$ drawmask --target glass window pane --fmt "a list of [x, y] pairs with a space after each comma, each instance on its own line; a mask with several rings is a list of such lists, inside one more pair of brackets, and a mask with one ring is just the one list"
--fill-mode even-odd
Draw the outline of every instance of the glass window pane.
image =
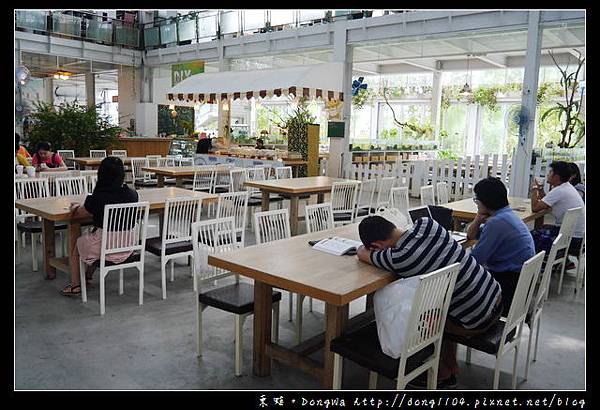
[[456, 154], [461, 156], [464, 155], [464, 148], [467, 131], [467, 110], [468, 108], [466, 104], [453, 104], [446, 110], [442, 111], [442, 123], [443, 127], [441, 131], [448, 135], [440, 135], [440, 141], [441, 149], [445, 150], [449, 150]]
[[177, 25], [174, 23], [170, 24], [168, 24], [160, 26], [161, 44], [168, 44], [177, 42]]
[[144, 43], [146, 47], [151, 47], [160, 45], [159, 40], [159, 28], [157, 27], [151, 27], [144, 30]]
[[324, 18], [325, 14], [325, 10], [300, 10], [300, 21], [303, 22], [311, 20], [321, 19]]
[[46, 12], [42, 11], [21, 11], [16, 11], [16, 26], [19, 27], [32, 29], [46, 31]]
[[139, 34], [139, 30], [133, 27], [121, 24], [115, 26], [115, 43], [125, 45], [136, 47], [138, 46], [139, 38], [138, 39]]
[[371, 137], [371, 113], [372, 107], [366, 105], [361, 109], [357, 109], [353, 108], [351, 116], [351, 132], [350, 136], [351, 142], [358, 144], [370, 143]]
[[58, 33], [75, 36], [81, 36], [81, 18], [68, 15], [60, 14], [53, 14], [53, 31]]
[[245, 13], [244, 14], [244, 25], [243, 30], [246, 31], [254, 30], [262, 28], [265, 26], [265, 10], [245, 10], [241, 12]]
[[87, 25], [86, 32], [86, 37], [92, 39], [108, 43], [112, 43], [112, 26], [111, 22], [104, 22], [96, 20], [86, 20]]
[[228, 11], [221, 13], [220, 20], [220, 26], [222, 34], [227, 34], [236, 33], [239, 31], [238, 22], [238, 11]]
[[216, 17], [213, 13], [213, 15], [203, 16], [198, 18], [198, 38], [213, 38], [216, 34], [217, 29], [216, 22]]
[[196, 23], [195, 18], [194, 20], [182, 21], [178, 21], [178, 29], [179, 41], [195, 40], [196, 36]]
[[270, 22], [272, 26], [282, 25], [287, 24], [291, 24], [295, 23], [295, 10], [270, 10]]
[[493, 111], [488, 108], [483, 109], [481, 132], [480, 154], [484, 155], [487, 154], [496, 154], [501, 155], [505, 153], [504, 137], [506, 132], [505, 127], [506, 111], [507, 105], [503, 104], [495, 111]]

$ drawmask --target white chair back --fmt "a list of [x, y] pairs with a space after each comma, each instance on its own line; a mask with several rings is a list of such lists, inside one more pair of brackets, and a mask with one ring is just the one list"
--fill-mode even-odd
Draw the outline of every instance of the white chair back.
[[229, 171], [230, 177], [230, 186], [229, 188], [230, 192], [236, 192], [247, 191], [247, 190], [244, 184], [247, 179], [246, 169], [233, 169]]
[[348, 220], [344, 220], [343, 223], [352, 223], [354, 219], [359, 187], [361, 183], [360, 181], [351, 181], [347, 182], [335, 182], [332, 184], [331, 197], [331, 202], [334, 218], [336, 214], [344, 215], [347, 214], [351, 216]]
[[88, 184], [85, 176], [78, 176], [80, 177], [75, 177], [55, 178], [55, 188], [56, 196], [81, 195], [87, 195], [88, 191]]
[[200, 169], [194, 172], [194, 177], [192, 189], [195, 191], [204, 191], [210, 193], [214, 192], [213, 185], [214, 187], [215, 173], [214, 168], [209, 168], [207, 169]]
[[285, 166], [283, 167], [278, 167], [274, 168], [275, 170], [275, 175], [276, 179], [291, 179], [293, 176], [292, 171], [292, 167], [290, 166]]
[[409, 201], [409, 196], [408, 187], [395, 187], [391, 189], [390, 196], [390, 207], [397, 209], [403, 213], [408, 219], [409, 217], [408, 208], [410, 208]]
[[545, 253], [546, 252], [542, 251], [526, 261], [523, 264], [510, 308], [506, 319], [498, 355], [500, 357], [504, 349], [504, 343], [507, 339], [508, 334], [518, 327], [519, 327], [517, 338], [520, 338], [523, 324], [527, 315], [534, 291], [535, 285], [541, 269]]
[[95, 187], [97, 180], [98, 170], [80, 170], [78, 176], [84, 176], [86, 179], [88, 187], [88, 193], [92, 193]]
[[111, 152], [111, 156], [115, 157], [126, 158], [127, 156], [127, 150], [112, 150]]
[[[14, 194], [16, 200], [49, 197], [49, 186], [48, 179], [44, 178], [28, 178], [26, 179], [19, 179], [14, 181]], [[22, 210], [17, 209], [17, 215], [21, 218], [29, 217], [34, 215]]]
[[[538, 287], [534, 293], [530, 311], [531, 309], [533, 311], [541, 309], [548, 293], [550, 284], [553, 267], [560, 263], [561, 265], [561, 272], [564, 267], [567, 257], [567, 252], [569, 244], [565, 235], [559, 233], [559, 235], [554, 240], [545, 262], [545, 266], [541, 273], [541, 278]], [[557, 257], [559, 252], [561, 252], [561, 256]]]
[[106, 205], [104, 211], [104, 215], [102, 237], [100, 266], [103, 271], [107, 255], [129, 251], [133, 252], [138, 251], [140, 254], [140, 263], [143, 267], [144, 261], [146, 236], [147, 232], [149, 208], [149, 202], [139, 202], [135, 203], [129, 203]]
[[139, 180], [146, 181], [150, 179], [150, 173], [142, 170], [143, 167], [148, 167], [150, 166], [148, 158], [140, 157], [131, 158], [131, 164], [132, 178], [134, 183]]
[[560, 232], [568, 238], [568, 242], [570, 243], [572, 237], [578, 220], [582, 212], [583, 207], [572, 208], [567, 210], [564, 215], [560, 227]]
[[230, 186], [230, 167], [220, 165], [215, 167], [214, 186], [214, 192], [217, 188], [229, 190]]
[[289, 214], [288, 209], [284, 209], [278, 210], [257, 212], [254, 214], [256, 243], [259, 244], [275, 241], [291, 237], [291, 233], [289, 221]]
[[183, 157], [178, 160], [178, 166], [193, 166], [194, 164], [194, 158], [190, 157]]
[[97, 183], [98, 178], [97, 174], [93, 175], [90, 175], [88, 179], [88, 183], [89, 183], [88, 187], [89, 187], [88, 191], [89, 193], [93, 193], [96, 185]]
[[369, 214], [372, 207], [374, 208], [373, 200], [376, 189], [377, 181], [374, 179], [363, 179], [360, 185], [357, 202], [356, 212], [355, 219], [358, 215], [358, 211], [363, 209], [367, 209]]
[[175, 158], [169, 157], [165, 157], [167, 158], [162, 158], [163, 162], [163, 164], [162, 166], [170, 167], [174, 167], [177, 165], [175, 165], [176, 163]]
[[390, 192], [396, 181], [394, 177], [383, 177], [381, 178], [377, 178], [377, 191], [376, 208], [379, 208], [381, 206], [390, 206]]
[[218, 198], [216, 216], [217, 219], [233, 217], [235, 222], [235, 230], [238, 247], [245, 247], [245, 230], [246, 226], [249, 194], [246, 190], [241, 192], [231, 192], [220, 194]]
[[202, 199], [193, 197], [182, 197], [178, 198], [169, 198], [166, 202], [163, 222], [162, 237], [163, 250], [166, 244], [188, 241], [192, 240], [191, 233], [191, 228], [192, 224], [199, 221], [201, 212]]
[[147, 158], [149, 162], [149, 166], [153, 167], [157, 167], [160, 166], [159, 161], [161, 159], [161, 155], [146, 155], [145, 157]]
[[108, 155], [107, 154], [106, 150], [89, 150], [89, 154], [91, 158], [104, 158]]
[[39, 172], [38, 175], [39, 178], [44, 178], [48, 180], [49, 188], [49, 196], [56, 196], [55, 184], [55, 180], [58, 178], [72, 177], [76, 171], [70, 170], [72, 171], [51, 172], [53, 171], [43, 172]]
[[[420, 276], [409, 317], [406, 332], [405, 342], [401, 349], [398, 377], [404, 379], [407, 358], [433, 343], [434, 347], [433, 359], [437, 362], [441, 349], [441, 345], [447, 314], [459, 269], [459, 262], [427, 274]], [[408, 375], [407, 379], [412, 378]]]
[[214, 219], [196, 222], [191, 225], [192, 233], [192, 242], [194, 254], [194, 273], [200, 283], [215, 280], [226, 276], [230, 276], [231, 272], [220, 269], [208, 264], [208, 255], [224, 252], [232, 251], [237, 249], [235, 229], [235, 221], [233, 217]]
[[450, 203], [449, 202], [448, 187], [445, 182], [438, 182], [436, 185], [437, 192], [438, 198], [438, 205], [442, 205]]
[[67, 158], [75, 158], [75, 154], [74, 150], [57, 150], [58, 155], [62, 158], [64, 163], [66, 164], [69, 169], [74, 169], [76, 164], [70, 161], [66, 161]]
[[396, 208], [385, 207], [381, 207], [376, 210], [375, 214], [384, 218], [388, 220], [394, 224], [398, 228], [405, 230], [412, 226], [409, 216], [405, 215], [402, 211]]
[[421, 206], [430, 205], [435, 205], [434, 189], [434, 185], [428, 185], [426, 186], [422, 186], [420, 189]]
[[306, 232], [309, 233], [332, 229], [334, 228], [334, 223], [333, 212], [331, 203], [322, 203], [320, 204], [308, 205], [305, 207], [306, 219]]
[[[245, 168], [246, 174], [246, 181], [265, 181], [265, 172], [264, 168], [260, 167], [256, 167], [254, 168]], [[260, 189], [252, 187], [245, 188], [252, 193], [250, 194], [258, 194], [261, 192]]]

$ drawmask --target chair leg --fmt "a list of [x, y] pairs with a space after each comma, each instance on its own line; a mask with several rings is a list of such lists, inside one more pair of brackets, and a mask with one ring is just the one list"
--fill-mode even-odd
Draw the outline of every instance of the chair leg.
[[536, 340], [534, 348], [533, 359], [533, 361], [536, 361], [537, 359], [538, 344], [539, 340], [539, 335], [541, 320], [541, 314], [537, 321], [536, 326]]
[[436, 361], [431, 368], [427, 371], [427, 388], [430, 390], [435, 390], [437, 387], [437, 383], [438, 365], [439, 365]]
[[119, 272], [119, 295], [123, 295], [123, 269], [120, 269]]
[[525, 367], [524, 380], [528, 380], [528, 374], [530, 362], [530, 356], [531, 348], [535, 325], [535, 320], [533, 319], [531, 323], [528, 340], [527, 354], [526, 359]]
[[378, 374], [377, 372], [371, 371], [369, 373], [369, 384], [368, 388], [371, 390], [373, 390], [377, 388]]
[[161, 278], [162, 294], [162, 298], [163, 300], [167, 298], [166, 293], [166, 265], [161, 259]]
[[497, 355], [496, 359], [496, 363], [494, 372], [493, 387], [494, 390], [497, 390], [499, 385], [500, 369], [501, 361], [499, 357]]
[[87, 303], [87, 287], [85, 273], [85, 269], [83, 260], [80, 259], [79, 262], [80, 283], [81, 289], [82, 301], [83, 303]]
[[289, 317], [288, 321], [290, 322], [294, 319], [292, 319], [293, 311], [293, 294], [292, 292], [288, 292], [289, 296]]
[[273, 306], [272, 330], [272, 340], [275, 344], [279, 342], [279, 302], [276, 302]]
[[333, 379], [333, 384], [332, 388], [336, 390], [340, 390], [342, 385], [343, 365], [343, 357], [335, 352], [334, 354]]
[[143, 266], [141, 266], [137, 269], [139, 269], [139, 302], [138, 302], [140, 306], [143, 305], [144, 282], [144, 271]]
[[305, 296], [303, 295], [297, 294], [296, 305], [296, 340], [298, 344], [301, 343], [302, 337], [302, 329], [303, 309], [303, 302], [305, 298]]
[[242, 369], [242, 360], [243, 340], [242, 331], [244, 322], [247, 316], [245, 315], [235, 315], [235, 372], [235, 376], [241, 376], [242, 374], [241, 367]]
[[[196, 313], [197, 335], [197, 356], [200, 357], [202, 356], [202, 316], [203, 312], [206, 307], [206, 305], [200, 304], [198, 301], [197, 306]], [[197, 296], [196, 294], [196, 298], [197, 300]]]
[[101, 315], [105, 315], [105, 276], [103, 272], [101, 270], [100, 275], [100, 311]]
[[471, 363], [471, 356], [472, 350], [469, 346], [468, 348], [467, 346], [466, 355], [465, 361], [467, 365], [470, 365]]
[[32, 246], [32, 267], [33, 271], [37, 272], [38, 270], [37, 252], [36, 245], [36, 234], [31, 234], [32, 240], [31, 239]]
[[24, 231], [21, 235], [21, 239], [22, 239], [21, 243], [23, 248], [25, 249], [26, 247], [26, 235]]
[[519, 348], [517, 343], [515, 347], [513, 362], [513, 368], [512, 373], [513, 371], [512, 378], [512, 389], [514, 390], [516, 389], [517, 381], [517, 364]]
[[561, 267], [559, 275], [559, 281], [558, 285], [557, 294], [560, 295], [562, 290], [562, 285], [564, 276], [565, 268], [567, 262], [566, 258], [561, 264]]

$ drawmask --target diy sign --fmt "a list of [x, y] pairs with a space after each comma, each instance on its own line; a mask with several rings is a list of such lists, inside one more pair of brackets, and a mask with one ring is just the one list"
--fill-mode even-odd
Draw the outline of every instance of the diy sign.
[[172, 82], [172, 86], [174, 86], [178, 83], [191, 76], [195, 74], [202, 73], [204, 72], [204, 61], [200, 60], [178, 64], [176, 64], [171, 66]]

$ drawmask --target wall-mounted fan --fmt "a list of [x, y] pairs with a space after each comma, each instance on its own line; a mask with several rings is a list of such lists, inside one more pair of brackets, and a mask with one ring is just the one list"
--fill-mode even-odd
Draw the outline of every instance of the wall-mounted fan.
[[363, 78], [362, 76], [357, 79], [359, 80], [354, 80], [352, 84], [352, 96], [356, 96], [362, 88], [363, 89], [367, 89], [367, 85], [365, 82], [363, 85], [364, 76]]
[[522, 147], [525, 143], [527, 128], [529, 121], [529, 116], [528, 111], [526, 107], [519, 104], [520, 105], [514, 105], [510, 107], [506, 114], [505, 119], [506, 128], [509, 135], [519, 137], [519, 143]]

